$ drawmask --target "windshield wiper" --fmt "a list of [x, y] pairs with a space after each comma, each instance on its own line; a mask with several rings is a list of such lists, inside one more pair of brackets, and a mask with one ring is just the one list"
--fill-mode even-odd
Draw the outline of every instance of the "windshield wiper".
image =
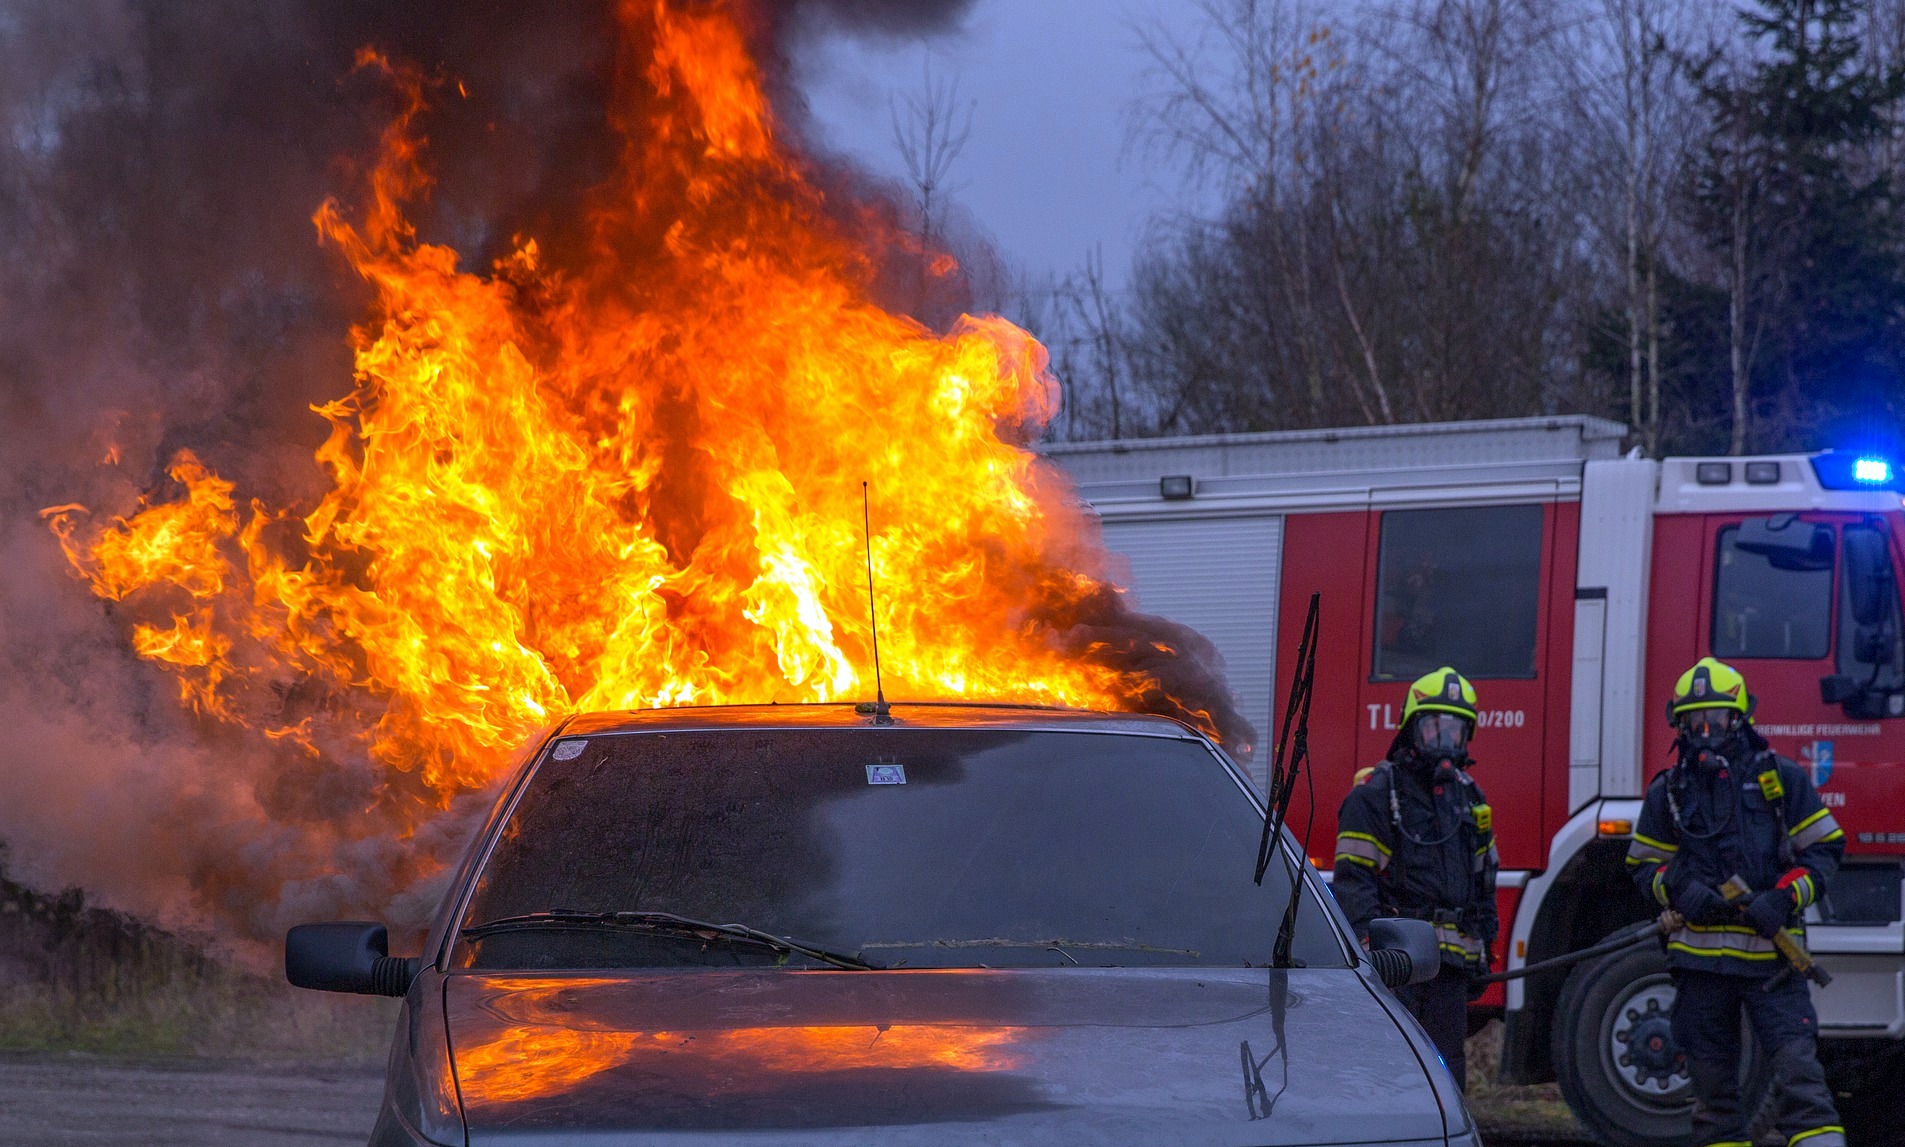
[[[1276, 851], [1283, 849], [1282, 833], [1298, 776], [1308, 756], [1308, 723], [1314, 683], [1320, 607], [1320, 590], [1311, 597], [1270, 778], [1265, 824], [1254, 872], [1255, 882], [1260, 885]], [[1296, 861], [1289, 861], [1291, 887], [1273, 945], [1271, 967], [1293, 967], [1291, 954], [1299, 906], [1304, 887], [1303, 874]], [[1314, 790], [1311, 794], [1313, 815]]]
[[723, 924], [698, 920], [666, 912], [644, 911], [599, 912], [559, 909], [498, 918], [462, 929], [459, 935], [471, 941], [509, 932], [572, 929], [621, 930], [751, 944], [790, 954], [799, 954], [836, 967], [853, 970], [875, 970], [880, 967], [859, 957], [768, 933], [743, 924]]
[[909, 941], [874, 941], [863, 946], [868, 949], [929, 948], [963, 949], [992, 947], [1007, 948], [1033, 948], [1058, 951], [1064, 955], [1064, 949], [1143, 952], [1155, 954], [1179, 955], [1197, 958], [1201, 954], [1196, 950], [1158, 947], [1129, 942], [1075, 941], [1064, 939], [1036, 940], [1019, 940], [1004, 938], [977, 938], [973, 939], [944, 939]]

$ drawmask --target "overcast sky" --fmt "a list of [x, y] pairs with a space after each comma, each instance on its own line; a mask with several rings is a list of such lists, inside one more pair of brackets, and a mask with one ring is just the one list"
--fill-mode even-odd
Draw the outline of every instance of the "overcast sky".
[[1094, 244], [1102, 244], [1105, 268], [1113, 283], [1122, 283], [1146, 222], [1156, 211], [1178, 209], [1189, 202], [1175, 170], [1162, 169], [1126, 147], [1127, 109], [1143, 83], [1146, 62], [1132, 26], [1138, 21], [1161, 20], [1187, 40], [1197, 33], [1192, 0], [977, 0], [963, 31], [924, 42], [833, 42], [807, 85], [809, 100], [835, 146], [857, 155], [878, 172], [899, 176], [905, 171], [893, 141], [890, 100], [922, 90], [922, 69], [930, 51], [935, 77], [957, 77], [962, 100], [974, 101], [970, 138], [954, 175], [957, 199], [973, 213], [1012, 263], [1034, 274], [1062, 275], [1079, 267]]

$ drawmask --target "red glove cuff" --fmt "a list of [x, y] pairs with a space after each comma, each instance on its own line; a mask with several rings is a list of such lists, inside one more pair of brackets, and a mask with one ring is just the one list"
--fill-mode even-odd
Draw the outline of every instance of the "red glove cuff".
[[1810, 870], [1803, 866], [1792, 868], [1778, 879], [1776, 887], [1791, 894], [1796, 909], [1805, 909], [1817, 898], [1817, 887], [1815, 879]]

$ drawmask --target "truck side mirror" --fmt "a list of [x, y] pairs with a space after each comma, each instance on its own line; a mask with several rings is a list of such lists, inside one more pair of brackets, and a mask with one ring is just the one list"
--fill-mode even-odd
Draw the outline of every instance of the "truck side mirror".
[[1733, 538], [1733, 546], [1741, 551], [1766, 557], [1773, 568], [1790, 571], [1814, 571], [1829, 570], [1833, 567], [1834, 549], [1833, 530], [1827, 526], [1799, 521], [1794, 515], [1787, 514], [1764, 519], [1750, 519], [1740, 523]]
[[1857, 697], [1861, 691], [1861, 686], [1857, 679], [1850, 675], [1842, 674], [1826, 675], [1820, 679], [1820, 692], [1822, 703], [1829, 705], [1843, 705]]
[[1880, 671], [1895, 665], [1898, 659], [1898, 627], [1897, 584], [1885, 531], [1866, 524], [1844, 529], [1845, 568], [1842, 589], [1845, 606], [1839, 639], [1842, 644], [1841, 666], [1845, 665], [1844, 652], [1857, 664], [1872, 667], [1867, 680], [1853, 674], [1835, 674], [1821, 679], [1821, 698], [1828, 704], [1841, 704], [1850, 718], [1873, 719], [1905, 715], [1905, 693], [1895, 692], [1895, 685], [1880, 685]]
[[1371, 962], [1383, 983], [1391, 988], [1424, 983], [1434, 979], [1440, 970], [1440, 953], [1433, 925], [1426, 921], [1407, 918], [1380, 918], [1371, 921], [1368, 927]]
[[295, 926], [286, 934], [285, 969], [288, 981], [294, 986], [323, 991], [396, 996], [405, 995], [420, 966], [420, 959], [389, 957], [387, 928], [376, 922], [327, 922]]
[[[1845, 588], [1852, 617], [1861, 630], [1880, 627], [1891, 618], [1887, 593], [1892, 589], [1893, 574], [1886, 550], [1886, 537], [1881, 531], [1869, 528], [1850, 528], [1845, 531], [1844, 543], [1847, 568]], [[1872, 663], [1874, 659], [1860, 656], [1860, 660]]]
[[1859, 679], [1849, 675], [1835, 674], [1820, 678], [1821, 699], [1824, 703], [1842, 705], [1848, 717], [1860, 720], [1869, 720], [1905, 716], [1905, 692], [1869, 688]]

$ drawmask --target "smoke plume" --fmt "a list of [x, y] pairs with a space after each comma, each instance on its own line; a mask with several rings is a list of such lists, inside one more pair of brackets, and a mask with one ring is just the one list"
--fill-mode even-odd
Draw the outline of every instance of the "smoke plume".
[[[346, 330], [365, 319], [371, 288], [313, 235], [312, 210], [329, 197], [355, 203], [400, 97], [357, 63], [365, 47], [417, 70], [435, 86], [428, 126], [432, 195], [411, 213], [420, 240], [448, 245], [479, 271], [530, 235], [557, 270], [602, 257], [591, 229], [591, 194], [615, 170], [624, 146], [604, 110], [619, 67], [615, 5], [319, 0], [297, 3], [0, 0], [0, 364], [0, 752], [0, 833], [20, 874], [47, 887], [77, 882], [106, 902], [173, 923], [211, 923], [241, 938], [267, 939], [298, 920], [367, 915], [415, 928], [434, 906], [438, 880], [488, 798], [478, 789], [442, 801], [360, 752], [311, 752], [194, 715], [167, 674], [131, 654], [124, 611], [85, 592], [40, 517], [45, 507], [79, 502], [102, 515], [126, 514], [166, 483], [166, 466], [186, 448], [249, 499], [308, 508], [330, 484], [313, 456], [330, 429], [311, 409], [350, 392], [353, 360]], [[1115, 592], [1039, 604], [1040, 585], [1026, 585], [1028, 607], [1071, 657], [1155, 676], [1159, 695], [1185, 699], [1231, 740], [1247, 739], [1206, 640], [1181, 627], [1134, 615]], [[746, 21], [786, 130], [821, 154], [794, 88], [801, 45], [821, 35], [923, 36], [956, 28], [970, 0], [789, 0], [751, 5]], [[894, 211], [877, 181], [832, 162], [814, 169], [844, 221]], [[873, 282], [911, 282], [924, 251], [885, 250]], [[307, 703], [287, 681], [278, 702], [288, 713]]]

